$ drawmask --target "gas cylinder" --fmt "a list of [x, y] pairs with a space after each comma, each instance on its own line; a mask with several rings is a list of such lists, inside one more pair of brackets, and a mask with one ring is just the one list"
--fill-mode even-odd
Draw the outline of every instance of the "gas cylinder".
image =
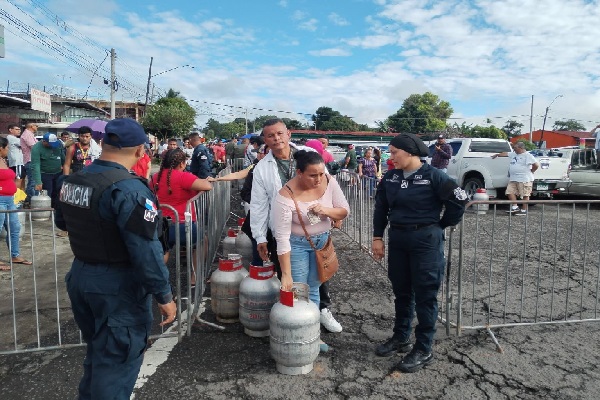
[[250, 271], [248, 276], [241, 281], [239, 292], [239, 318], [246, 334], [253, 337], [262, 337], [269, 336], [269, 318], [271, 309], [278, 300], [279, 294], [280, 282], [275, 273], [273, 263], [265, 261], [263, 266], [256, 266], [250, 265]]
[[319, 353], [320, 331], [320, 313], [317, 305], [309, 300], [309, 288], [307, 284], [301, 283], [294, 283], [291, 291], [280, 290], [280, 301], [275, 304], [271, 310], [270, 317], [270, 347], [271, 355], [276, 362], [277, 371], [283, 374], [290, 375], [308, 374], [313, 368], [313, 364]]
[[223, 250], [223, 254], [226, 258], [230, 253], [236, 253], [236, 248], [235, 241], [237, 234], [238, 230], [230, 228], [227, 232], [227, 234], [222, 243]]
[[252, 244], [251, 239], [243, 232], [239, 231], [235, 239], [235, 248], [237, 253], [241, 255], [243, 260], [246, 261], [246, 265], [250, 265], [249, 264], [253, 257]]
[[[51, 198], [47, 194], [47, 190], [41, 190], [40, 193], [31, 197], [31, 201], [30, 203], [31, 209], [42, 208], [51, 208]], [[32, 212], [32, 219], [38, 221], [44, 221], [49, 219], [51, 215], [51, 211], [46, 211], [42, 212]]]
[[[487, 190], [483, 188], [479, 188], [473, 196], [472, 200], [475, 201], [489, 201], [489, 197], [486, 191]], [[477, 214], [486, 214], [486, 213], [489, 209], [489, 204], [476, 204], [475, 203], [474, 208]]]
[[219, 267], [211, 276], [211, 307], [218, 321], [224, 323], [233, 323], [238, 321], [239, 311], [239, 287], [242, 280], [247, 276], [248, 272], [244, 269], [240, 259], [236, 260], [228, 259], [219, 259]]

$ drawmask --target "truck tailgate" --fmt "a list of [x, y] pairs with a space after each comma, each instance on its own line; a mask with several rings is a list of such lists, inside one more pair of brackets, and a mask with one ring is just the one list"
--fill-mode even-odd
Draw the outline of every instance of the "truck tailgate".
[[534, 173], [535, 180], [545, 180], [549, 181], [564, 180], [568, 180], [570, 160], [560, 157], [551, 157], [541, 156], [536, 158], [540, 165], [539, 169]]

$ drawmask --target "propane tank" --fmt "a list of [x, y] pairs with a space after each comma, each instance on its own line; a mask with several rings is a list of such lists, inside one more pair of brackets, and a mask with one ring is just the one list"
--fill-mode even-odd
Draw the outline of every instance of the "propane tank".
[[308, 374], [313, 368], [313, 364], [319, 353], [320, 331], [320, 315], [318, 306], [309, 300], [309, 288], [307, 284], [301, 283], [294, 283], [291, 291], [280, 290], [280, 301], [273, 306], [270, 315], [270, 347], [271, 355], [276, 362], [277, 371], [283, 374], [291, 375]]
[[228, 229], [227, 234], [222, 243], [223, 250], [223, 254], [226, 258], [230, 253], [236, 253], [236, 249], [235, 240], [237, 235], [237, 231], [234, 229]]
[[[51, 208], [51, 198], [47, 194], [47, 190], [41, 190], [39, 194], [32, 196], [30, 204], [32, 209], [39, 208]], [[46, 211], [42, 212], [32, 212], [32, 219], [38, 221], [44, 221], [49, 219], [51, 215], [51, 211]]]
[[269, 336], [269, 318], [271, 309], [278, 300], [279, 294], [280, 282], [274, 271], [273, 263], [265, 261], [263, 266], [256, 266], [250, 265], [250, 269], [249, 276], [243, 279], [240, 285], [239, 294], [239, 318], [246, 334], [253, 337], [262, 337]]
[[[489, 197], [486, 191], [486, 189], [482, 188], [476, 190], [476, 192], [473, 196], [473, 201], [489, 201]], [[486, 214], [486, 213], [489, 209], [489, 204], [476, 204], [475, 203], [474, 208], [477, 214]]]
[[240, 260], [224, 259], [219, 259], [219, 268], [211, 276], [211, 307], [218, 321], [224, 323], [233, 323], [238, 321], [239, 311], [239, 289], [240, 283], [248, 273], [242, 266], [240, 257]]
[[251, 261], [253, 257], [252, 244], [251, 239], [243, 232], [239, 231], [235, 239], [235, 244], [236, 252], [240, 254], [243, 260], [247, 260], [246, 265], [249, 265], [250, 259]]

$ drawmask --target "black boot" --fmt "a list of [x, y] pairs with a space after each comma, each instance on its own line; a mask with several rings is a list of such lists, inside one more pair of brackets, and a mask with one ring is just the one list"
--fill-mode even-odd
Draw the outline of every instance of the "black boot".
[[413, 349], [410, 353], [403, 358], [399, 363], [394, 366], [393, 370], [398, 370], [402, 372], [409, 373], [415, 372], [419, 370], [425, 366], [430, 364], [433, 360], [433, 356], [432, 352], [424, 352], [420, 350]]
[[376, 355], [382, 357], [387, 357], [392, 356], [395, 352], [404, 353], [409, 352], [413, 347], [413, 346], [409, 339], [403, 339], [399, 336], [395, 335], [385, 342], [377, 346], [375, 352]]

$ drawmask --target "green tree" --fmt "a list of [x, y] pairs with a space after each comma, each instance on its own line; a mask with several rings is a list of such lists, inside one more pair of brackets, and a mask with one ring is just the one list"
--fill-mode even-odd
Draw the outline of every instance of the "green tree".
[[158, 100], [154, 105], [150, 106], [142, 120], [142, 125], [146, 131], [155, 135], [161, 140], [171, 137], [179, 137], [187, 135], [195, 125], [196, 110], [189, 105], [185, 99], [176, 96], [174, 97], [164, 97]]
[[524, 125], [514, 120], [508, 120], [505, 125], [501, 128], [503, 132], [504, 131], [508, 138], [513, 138], [511, 137], [517, 136], [521, 134], [521, 129]]
[[485, 126], [474, 125], [470, 130], [466, 136], [477, 138], [484, 138], [503, 139], [507, 139], [506, 133], [502, 130], [494, 126], [490, 126], [484, 127]]
[[357, 131], [360, 126], [349, 117], [343, 115], [339, 112], [329, 107], [319, 107], [311, 118], [315, 124], [317, 130], [340, 131]]
[[449, 102], [441, 100], [438, 96], [429, 92], [422, 94], [413, 94], [404, 100], [401, 108], [394, 114], [389, 116], [386, 120], [386, 124], [396, 132], [427, 133], [435, 132], [444, 130], [446, 126], [446, 120], [452, 115], [453, 110]]
[[245, 134], [245, 119], [240, 119], [243, 121], [235, 121], [221, 124], [220, 126], [219, 137], [229, 139], [238, 136], [238, 137]]
[[305, 129], [306, 127], [299, 121], [294, 119], [286, 118], [282, 118], [288, 129], [293, 130], [291, 129], [296, 130]]
[[585, 131], [586, 129], [584, 125], [577, 121], [573, 119], [569, 119], [565, 121], [556, 121], [553, 126], [553, 130], [558, 131]]
[[181, 93], [174, 90], [175, 89], [170, 88], [165, 97], [168, 98], [176, 98], [181, 97], [180, 94]]

